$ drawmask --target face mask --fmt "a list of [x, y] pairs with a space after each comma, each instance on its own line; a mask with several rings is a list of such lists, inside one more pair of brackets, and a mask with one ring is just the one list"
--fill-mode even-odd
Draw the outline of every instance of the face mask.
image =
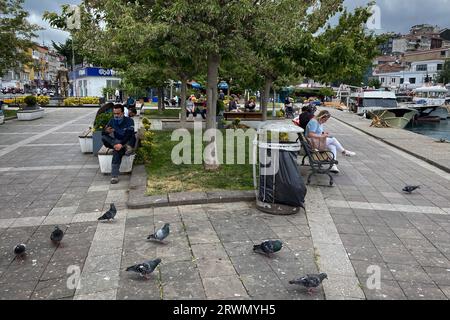
[[121, 124], [124, 118], [121, 116], [114, 116], [114, 119], [116, 123]]

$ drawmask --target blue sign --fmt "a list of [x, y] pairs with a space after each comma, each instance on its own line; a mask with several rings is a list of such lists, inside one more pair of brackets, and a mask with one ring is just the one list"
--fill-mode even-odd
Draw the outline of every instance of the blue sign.
[[112, 77], [116, 75], [115, 71], [111, 69], [100, 68], [96, 67], [87, 67], [89, 68], [84, 68], [70, 73], [70, 77], [71, 79], [75, 78], [76, 79], [86, 77]]

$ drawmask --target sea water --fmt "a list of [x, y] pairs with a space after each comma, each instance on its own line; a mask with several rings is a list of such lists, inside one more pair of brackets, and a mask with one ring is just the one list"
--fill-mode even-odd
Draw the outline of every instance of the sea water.
[[440, 122], [428, 123], [418, 123], [414, 124], [410, 123], [405, 129], [416, 133], [425, 135], [433, 138], [437, 140], [444, 139], [450, 141], [450, 119], [445, 120], [441, 120]]

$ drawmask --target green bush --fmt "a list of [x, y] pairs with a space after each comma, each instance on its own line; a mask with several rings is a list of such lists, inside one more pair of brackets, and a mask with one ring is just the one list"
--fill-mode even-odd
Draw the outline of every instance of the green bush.
[[143, 132], [141, 138], [141, 145], [138, 149], [136, 153], [136, 160], [135, 160], [137, 164], [149, 164], [151, 159], [151, 152], [154, 145], [154, 134], [150, 129], [150, 124], [146, 124]]
[[224, 110], [225, 112], [225, 105], [224, 101], [220, 100], [218, 100], [217, 103], [217, 111], [216, 109], [217, 115], [220, 115]]
[[37, 101], [36, 97], [31, 95], [30, 96], [26, 96], [24, 99], [24, 103], [29, 107], [32, 107], [36, 105]]
[[102, 113], [96, 117], [94, 125], [94, 131], [100, 131], [104, 129], [104, 128], [113, 117], [113, 114], [111, 113]]

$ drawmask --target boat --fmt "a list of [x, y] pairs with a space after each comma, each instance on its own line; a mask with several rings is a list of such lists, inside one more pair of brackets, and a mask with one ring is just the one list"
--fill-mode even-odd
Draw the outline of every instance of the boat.
[[443, 106], [446, 102], [446, 96], [448, 92], [447, 88], [440, 86], [429, 86], [427, 87], [421, 87], [413, 90], [414, 95], [413, 102], [420, 105], [429, 106]]
[[412, 109], [406, 108], [391, 108], [387, 109], [381, 109], [370, 111], [369, 113], [377, 116], [381, 119], [387, 124], [391, 127], [398, 128], [405, 128], [418, 113], [418, 112]]
[[414, 90], [413, 92], [415, 96], [411, 102], [401, 103], [398, 105], [405, 107], [414, 109], [418, 111], [420, 118], [429, 118], [435, 120], [434, 118], [439, 117], [440, 120], [446, 120], [450, 115], [450, 111], [446, 104], [447, 99], [446, 95], [448, 91], [445, 87], [437, 86], [432, 86], [428, 87], [422, 87]]
[[417, 110], [404, 106], [399, 106], [395, 93], [390, 91], [382, 91], [374, 90], [372, 91], [362, 91], [352, 94], [351, 99], [353, 102], [351, 106], [352, 111], [360, 115], [364, 115], [369, 119], [376, 115], [391, 127], [403, 129], [418, 113]]

